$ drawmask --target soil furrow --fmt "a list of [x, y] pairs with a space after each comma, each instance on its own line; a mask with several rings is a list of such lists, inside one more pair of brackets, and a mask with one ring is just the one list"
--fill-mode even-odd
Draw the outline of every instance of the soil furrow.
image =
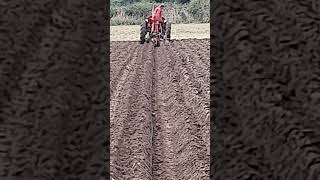
[[154, 122], [154, 135], [153, 148], [154, 152], [153, 161], [153, 179], [161, 179], [174, 180], [178, 178], [175, 176], [174, 163], [174, 147], [172, 141], [172, 123], [169, 118], [166, 110], [165, 109], [165, 105], [162, 98], [166, 96], [161, 89], [170, 89], [168, 81], [164, 81], [162, 69], [165, 68], [167, 63], [164, 54], [164, 49], [165, 48], [161, 47], [155, 50], [154, 55], [154, 104], [155, 108], [154, 111], [155, 115]]
[[124, 120], [122, 132], [118, 146], [118, 150], [115, 159], [115, 164], [122, 169], [120, 179], [136, 178], [137, 179], [152, 179], [152, 173], [151, 169], [152, 163], [151, 155], [152, 145], [152, 138], [151, 125], [152, 127], [151, 108], [152, 104], [150, 95], [152, 90], [151, 83], [152, 68], [151, 53], [151, 46], [143, 46], [144, 47], [140, 52], [141, 54], [138, 58], [134, 67], [136, 71], [129, 83], [131, 84], [128, 89], [129, 93], [127, 102], [127, 107], [119, 106], [126, 115]]
[[[140, 46], [134, 45], [136, 46], [133, 46], [132, 50], [129, 54], [128, 58], [126, 58], [125, 63], [122, 65], [120, 66], [122, 67], [118, 72], [118, 73], [114, 75], [115, 76], [111, 78], [115, 80], [111, 82], [114, 84], [111, 84], [111, 94], [113, 94], [115, 86], [116, 88], [119, 81], [119, 77], [120, 79], [123, 75], [123, 71], [127, 68], [128, 68], [127, 64], [130, 63], [130, 62], [133, 58], [133, 53], [134, 55], [137, 51], [139, 47]], [[110, 57], [113, 58], [115, 59], [115, 57]], [[112, 69], [111, 70], [113, 73]]]
[[[205, 108], [205, 104], [209, 103], [198, 97], [196, 95], [192, 90], [192, 82], [195, 82], [195, 79], [187, 74], [186, 67], [183, 66], [183, 60], [184, 56], [180, 56], [181, 53], [176, 53], [176, 49], [169, 46], [166, 50], [169, 59], [175, 60], [171, 66], [173, 68], [172, 72], [176, 73], [176, 96], [178, 100], [177, 104], [181, 105], [181, 110], [183, 115], [179, 115], [184, 118], [181, 119], [177, 126], [176, 132], [180, 138], [176, 138], [175, 144], [178, 145], [176, 154], [178, 155], [177, 159], [178, 171], [177, 169], [178, 177], [184, 179], [188, 179], [192, 177], [192, 174], [199, 173], [197, 177], [208, 177], [206, 172], [208, 171], [209, 158], [209, 154], [207, 151], [209, 147], [209, 135], [206, 136], [205, 133], [209, 134], [209, 110]], [[197, 166], [192, 166], [195, 165], [189, 162], [194, 161], [198, 162]], [[191, 73], [193, 72], [189, 69], [187, 69]], [[189, 76], [188, 80], [185, 76]], [[202, 139], [202, 136], [207, 137]], [[180, 58], [176, 58], [174, 57], [182, 57]], [[194, 171], [194, 173], [188, 173]], [[205, 99], [208, 101], [209, 98]], [[197, 157], [198, 155], [202, 158]]]
[[[179, 57], [178, 59], [180, 59], [180, 63], [182, 64], [181, 72], [186, 83], [183, 87], [189, 89], [185, 91], [187, 92], [191, 92], [195, 95], [190, 96], [197, 96], [201, 97], [201, 101], [204, 102], [208, 101], [209, 95], [209, 84], [204, 83], [209, 81], [208, 80], [209, 76], [205, 74], [208, 74], [209, 68], [197, 68], [193, 62], [192, 59], [194, 59], [192, 56], [184, 52], [186, 48], [182, 47], [181, 46], [180, 41], [175, 48], [169, 47], [167, 51], [170, 51], [172, 55], [171, 58], [174, 58], [174, 56]], [[198, 72], [200, 75], [200, 77], [195, 75]], [[207, 73], [204, 73], [206, 69]]]
[[122, 108], [130, 109], [129, 92], [132, 88], [132, 84], [127, 82], [133, 81], [136, 73], [135, 66], [137, 59], [132, 59], [133, 64], [129, 64], [129, 67], [133, 69], [133, 71], [126, 70], [123, 75], [119, 81], [118, 85], [115, 92], [111, 97], [111, 119], [116, 119], [116, 121], [111, 121], [111, 139], [114, 139], [111, 142], [111, 147], [114, 151], [111, 152], [110, 160], [112, 165], [111, 169], [113, 177], [117, 179], [123, 179], [124, 173], [126, 173], [122, 171], [129, 171], [129, 168], [123, 165], [121, 161], [121, 154], [123, 150], [123, 144], [125, 133], [126, 120], [128, 112], [123, 110]]

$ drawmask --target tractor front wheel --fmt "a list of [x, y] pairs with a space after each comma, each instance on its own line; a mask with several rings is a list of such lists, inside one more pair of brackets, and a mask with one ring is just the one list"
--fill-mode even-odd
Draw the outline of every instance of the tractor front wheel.
[[155, 47], [160, 47], [160, 40], [158, 38], [156, 41]]
[[154, 47], [159, 47], [160, 45], [160, 37], [159, 36], [161, 35], [157, 35], [154, 39], [155, 43], [154, 41]]

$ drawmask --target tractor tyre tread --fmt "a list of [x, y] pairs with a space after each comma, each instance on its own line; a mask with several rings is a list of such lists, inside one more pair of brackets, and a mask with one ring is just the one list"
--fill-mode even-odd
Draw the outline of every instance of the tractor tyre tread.
[[145, 40], [145, 37], [147, 33], [147, 30], [146, 23], [142, 23], [144, 24], [141, 24], [140, 35], [140, 44], [144, 44]]
[[166, 37], [170, 42], [171, 34], [171, 23], [168, 22], [166, 26]]

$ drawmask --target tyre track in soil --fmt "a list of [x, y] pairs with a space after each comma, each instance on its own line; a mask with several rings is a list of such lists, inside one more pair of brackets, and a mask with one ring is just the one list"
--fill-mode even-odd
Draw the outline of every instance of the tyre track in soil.
[[[124, 69], [118, 79], [117, 85], [111, 100], [111, 141], [111, 173], [115, 180], [122, 179], [166, 179], [170, 180], [181, 179], [209, 179], [209, 111], [204, 104], [209, 103], [209, 97], [205, 98], [196, 94], [199, 89], [194, 90], [197, 76], [192, 75], [192, 71], [198, 70], [204, 73], [208, 67], [201, 69], [201, 65], [194, 70], [190, 66], [196, 65], [184, 59], [192, 58], [196, 61], [201, 59], [201, 55], [195, 56], [179, 52], [192, 49], [188, 43], [187, 47], [181, 47], [180, 41], [177, 43], [162, 44], [159, 48], [153, 48], [151, 44], [146, 44], [142, 46], [132, 44], [128, 45], [137, 48], [129, 63], [125, 63], [131, 71], [120, 65], [119, 69]], [[204, 89], [208, 88], [209, 84], [204, 78], [208, 75], [204, 74], [199, 82]], [[203, 41], [192, 40], [190, 45], [203, 46]], [[122, 51], [126, 49], [118, 49]]]

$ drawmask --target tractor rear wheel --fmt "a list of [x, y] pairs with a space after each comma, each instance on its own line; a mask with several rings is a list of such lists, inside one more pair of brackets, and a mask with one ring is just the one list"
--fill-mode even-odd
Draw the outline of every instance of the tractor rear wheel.
[[168, 22], [166, 25], [166, 37], [170, 42], [171, 34], [171, 23]]
[[147, 33], [147, 25], [148, 24], [145, 23], [141, 24], [140, 35], [140, 44], [144, 44], [145, 40], [145, 37]]

